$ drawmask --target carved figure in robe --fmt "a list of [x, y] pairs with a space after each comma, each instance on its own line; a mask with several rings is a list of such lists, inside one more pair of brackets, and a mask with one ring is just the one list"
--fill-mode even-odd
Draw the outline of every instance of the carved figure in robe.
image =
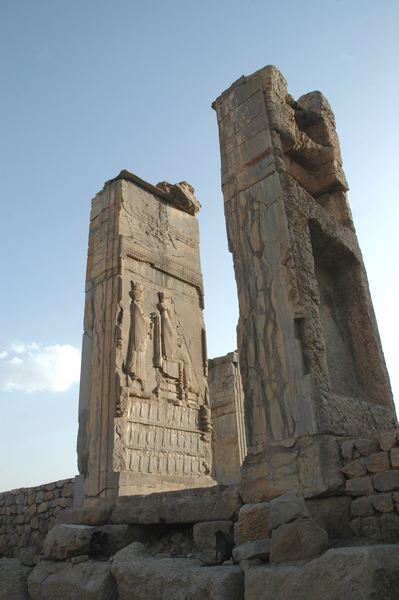
[[147, 342], [151, 332], [151, 321], [144, 313], [142, 305], [143, 286], [140, 283], [136, 284], [132, 282], [130, 295], [132, 299], [130, 306], [130, 322], [129, 341], [125, 367], [128, 377], [132, 380], [137, 380], [140, 384], [143, 391], [145, 390], [146, 380], [146, 356]]
[[168, 360], [173, 358], [177, 347], [178, 338], [176, 330], [172, 323], [171, 300], [165, 296], [164, 292], [159, 292], [159, 302], [158, 306], [161, 317], [161, 345], [163, 358]]
[[159, 299], [158, 308], [160, 313], [161, 325], [161, 347], [163, 360], [175, 360], [181, 365], [181, 373], [182, 387], [187, 391], [195, 391], [192, 380], [192, 369], [191, 358], [186, 348], [183, 334], [179, 333], [172, 319], [172, 306], [170, 298], [166, 297], [162, 291], [158, 295]]

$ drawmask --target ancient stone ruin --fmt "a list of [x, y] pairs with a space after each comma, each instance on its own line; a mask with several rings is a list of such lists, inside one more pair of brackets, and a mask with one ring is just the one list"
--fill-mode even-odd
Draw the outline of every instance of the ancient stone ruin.
[[200, 207], [191, 187], [184, 182], [173, 186], [163, 183], [153, 186], [124, 170], [118, 177], [106, 183], [103, 190], [93, 198], [90, 223], [80, 395], [78, 453], [79, 471], [84, 477], [84, 498], [110, 497], [127, 494], [210, 485], [212, 466], [210, 435], [211, 428], [207, 373], [206, 343], [203, 316], [203, 284], [200, 266], [198, 224], [195, 216]]
[[241, 77], [214, 102], [219, 127], [223, 190], [229, 246], [233, 256], [239, 298], [238, 351], [207, 361], [197, 219], [199, 204], [189, 183], [152, 185], [124, 170], [93, 199], [90, 224], [79, 414], [78, 460], [80, 474], [74, 479], [0, 493], [0, 598], [43, 600], [50, 598], [112, 600], [287, 600], [396, 599], [399, 576], [399, 429], [362, 260], [346, 196], [347, 189], [333, 114], [323, 94], [314, 91], [294, 101], [280, 72], [270, 65], [248, 77]]

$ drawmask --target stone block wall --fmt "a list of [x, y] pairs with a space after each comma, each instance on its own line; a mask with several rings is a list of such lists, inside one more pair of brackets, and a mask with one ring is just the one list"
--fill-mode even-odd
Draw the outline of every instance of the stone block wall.
[[399, 538], [399, 430], [395, 429], [382, 434], [363, 438], [350, 439], [341, 443], [341, 449], [344, 465], [342, 471], [346, 477], [345, 488], [347, 494], [352, 497], [351, 508], [351, 526], [355, 535], [360, 538], [366, 538], [372, 541], [380, 541], [397, 542]]
[[54, 525], [55, 519], [60, 512], [73, 505], [74, 478], [44, 484], [34, 487], [17, 489], [0, 493], [0, 556], [18, 557], [24, 547], [34, 547], [39, 551], [49, 529]]

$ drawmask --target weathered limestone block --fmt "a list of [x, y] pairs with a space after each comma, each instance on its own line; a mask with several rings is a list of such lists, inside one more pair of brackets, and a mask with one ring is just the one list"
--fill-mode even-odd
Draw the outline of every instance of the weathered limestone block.
[[[241, 77], [214, 102], [219, 128], [223, 190], [229, 248], [232, 252], [239, 299], [238, 350], [244, 394], [248, 449], [262, 462], [262, 452], [270, 443], [326, 433], [342, 436], [360, 436], [370, 432], [383, 432], [396, 426], [396, 415], [363, 264], [346, 196], [348, 188], [344, 175], [334, 116], [328, 102], [320, 92], [310, 92], [296, 101], [289, 95], [285, 79], [275, 67], [268, 66], [247, 77]], [[243, 470], [252, 469], [255, 457], [244, 460]], [[279, 493], [298, 486], [290, 485]], [[311, 469], [314, 477], [318, 469]]]
[[63, 560], [70, 557], [78, 555], [88, 554], [90, 549], [90, 543], [96, 528], [84, 525], [72, 525], [66, 524], [64, 525], [56, 525], [48, 533], [44, 542], [43, 549], [44, 555], [48, 558], [56, 560]]
[[379, 448], [379, 445], [377, 439], [371, 438], [367, 438], [363, 439], [358, 439], [354, 440], [354, 446], [357, 451], [363, 456], [369, 456], [377, 452]]
[[200, 561], [195, 559], [183, 559], [153, 558], [146, 555], [144, 547], [140, 544], [132, 544], [115, 555], [112, 565], [112, 573], [117, 581], [119, 600], [131, 600], [133, 589], [135, 600], [164, 600], [168, 599], [179, 600], [201, 600], [205, 598], [209, 600], [243, 600], [244, 596], [243, 574], [239, 567], [227, 566], [204, 567]]
[[329, 539], [333, 540], [350, 539], [352, 532], [350, 525], [350, 509], [352, 502], [351, 497], [339, 496], [334, 497], [329, 497], [310, 499], [306, 501], [306, 505], [313, 520], [323, 529], [327, 532]]
[[29, 594], [32, 600], [53, 600], [57, 598], [64, 600], [116, 600], [118, 596], [115, 582], [111, 574], [111, 566], [109, 562], [88, 561], [75, 564], [64, 562], [40, 561], [30, 574], [28, 581]]
[[273, 530], [279, 527], [279, 526], [301, 518], [306, 518], [310, 516], [303, 497], [295, 490], [287, 492], [281, 496], [270, 501], [269, 510], [269, 529]]
[[258, 540], [249, 541], [239, 545], [234, 548], [233, 553], [234, 560], [237, 562], [240, 562], [244, 560], [248, 560], [259, 559], [265, 562], [269, 560], [271, 548], [271, 539], [256, 539]]
[[374, 490], [372, 478], [369, 476], [365, 476], [363, 477], [356, 477], [352, 479], [347, 480], [345, 486], [346, 491], [349, 495], [356, 496], [360, 496], [373, 494]]
[[237, 545], [243, 544], [246, 542], [253, 541], [261, 539], [265, 539], [269, 537], [269, 502], [261, 502], [254, 504], [246, 504], [241, 507], [238, 520], [234, 527], [234, 538]]
[[379, 545], [381, 546], [371, 546], [331, 549], [319, 558], [305, 564], [296, 566], [266, 566], [258, 567], [248, 570], [245, 575], [245, 600], [285, 600], [289, 599], [302, 600], [339, 600], [343, 599], [360, 600], [374, 600], [378, 599], [391, 600], [396, 600], [399, 575], [399, 546]]
[[376, 490], [381, 492], [385, 492], [393, 490], [399, 489], [399, 471], [395, 470], [389, 470], [377, 474], [373, 476], [373, 483]]
[[366, 457], [365, 462], [367, 469], [370, 473], [377, 473], [385, 471], [390, 469], [390, 463], [389, 456], [388, 452], [377, 452]]
[[64, 511], [57, 517], [56, 524], [65, 524], [88, 525], [92, 526], [99, 525], [103, 525], [109, 522], [113, 510], [115, 506], [115, 502], [106, 500], [100, 499], [90, 505], [77, 508], [71, 508]]
[[272, 563], [279, 563], [309, 560], [315, 558], [327, 550], [328, 546], [328, 536], [325, 530], [321, 528], [311, 519], [304, 518], [282, 525], [273, 531], [271, 541], [270, 559]]
[[365, 460], [361, 458], [348, 463], [341, 470], [347, 478], [356, 478], [361, 477], [367, 475], [367, 468]]
[[103, 190], [93, 199], [90, 223], [79, 412], [78, 454], [79, 470], [84, 479], [85, 500], [174, 489], [212, 485], [211, 423], [207, 376], [206, 342], [203, 315], [203, 287], [200, 265], [198, 223], [195, 215], [200, 207], [191, 186], [184, 182], [174, 186], [163, 182], [156, 187], [123, 170], [118, 177], [106, 183]]
[[241, 471], [240, 493], [245, 503], [251, 503], [269, 500], [293, 489], [298, 489], [305, 498], [310, 498], [323, 494], [327, 491], [337, 490], [343, 487], [345, 479], [341, 472], [342, 464], [339, 445], [335, 436], [319, 435], [321, 436], [305, 436], [301, 438], [288, 440], [283, 443], [276, 442], [267, 446], [264, 450], [258, 453], [252, 453], [247, 456]]
[[18, 559], [0, 558], [0, 600], [28, 600], [28, 587], [27, 582], [29, 573], [31, 569], [24, 565], [22, 565]]
[[214, 487], [185, 490], [153, 494], [146, 496], [119, 497], [116, 501], [116, 506], [110, 518], [113, 523], [151, 524], [164, 523], [176, 524], [204, 522], [204, 520], [211, 521], [231, 520], [236, 519], [242, 503], [236, 486], [215, 486]]
[[345, 440], [345, 441], [341, 443], [340, 448], [341, 446], [341, 452], [342, 456], [345, 461], [350, 461], [353, 459], [353, 455], [354, 445], [353, 440]]
[[233, 352], [221, 357], [215, 358], [208, 361], [208, 376], [209, 394], [212, 413], [212, 442], [214, 473], [216, 481], [220, 484], [227, 484], [238, 483], [240, 479], [240, 467], [247, 453], [244, 420], [244, 400], [237, 353]]
[[386, 513], [384, 512], [393, 512], [395, 509], [393, 499], [391, 493], [384, 493], [369, 497], [373, 506], [378, 512]]

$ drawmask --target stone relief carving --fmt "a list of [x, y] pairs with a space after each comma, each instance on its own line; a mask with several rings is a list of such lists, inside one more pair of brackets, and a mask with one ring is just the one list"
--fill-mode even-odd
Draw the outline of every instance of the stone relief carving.
[[127, 381], [128, 385], [132, 382], [136, 381], [140, 384], [142, 392], [146, 392], [146, 353], [148, 340], [151, 336], [152, 327], [150, 318], [145, 315], [142, 306], [143, 286], [139, 283], [131, 282], [131, 290], [130, 295], [132, 299], [130, 306], [130, 327], [128, 348], [125, 367], [127, 375]]
[[162, 291], [158, 293], [159, 302], [157, 306], [160, 317], [160, 342], [158, 343], [161, 353], [161, 367], [164, 373], [170, 377], [178, 379], [179, 384], [180, 396], [187, 396], [188, 392], [198, 393], [198, 389], [193, 380], [192, 360], [188, 349], [181, 324], [174, 322], [173, 315], [173, 311], [171, 298], [167, 297]]

